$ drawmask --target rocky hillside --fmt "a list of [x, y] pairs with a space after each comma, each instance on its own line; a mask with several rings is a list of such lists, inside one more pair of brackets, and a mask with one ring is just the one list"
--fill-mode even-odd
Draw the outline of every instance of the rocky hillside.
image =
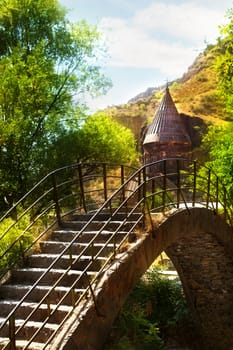
[[[218, 95], [216, 90], [217, 82], [216, 74], [213, 67], [216, 55], [214, 47], [208, 47], [203, 53], [198, 56], [192, 65], [182, 77], [170, 83], [169, 86], [171, 94], [178, 110], [181, 114], [192, 139], [194, 148], [199, 146], [202, 135], [206, 128], [210, 124], [220, 124], [225, 123], [224, 116], [224, 111], [223, 104]], [[131, 99], [127, 104], [115, 106], [107, 109], [106, 112], [119, 122], [132, 130], [140, 145], [140, 140], [143, 128], [150, 123], [159, 105], [165, 86], [161, 86], [156, 88], [150, 87], [144, 92]]]

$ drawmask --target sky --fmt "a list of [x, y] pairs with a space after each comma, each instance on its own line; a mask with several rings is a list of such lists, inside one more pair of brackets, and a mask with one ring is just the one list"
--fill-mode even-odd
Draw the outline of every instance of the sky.
[[88, 104], [93, 111], [99, 109], [128, 102], [133, 97], [151, 87], [157, 87], [182, 76], [198, 55], [203, 51], [207, 44], [214, 44], [220, 34], [219, 26], [227, 22], [227, 10], [233, 7], [233, 0], [111, 0], [59, 0], [60, 4], [69, 10], [68, 17], [73, 22], [85, 19], [88, 23], [98, 25], [104, 35], [108, 51], [108, 58], [104, 61], [103, 71], [112, 81], [113, 86], [105, 96], [97, 99], [88, 100]]

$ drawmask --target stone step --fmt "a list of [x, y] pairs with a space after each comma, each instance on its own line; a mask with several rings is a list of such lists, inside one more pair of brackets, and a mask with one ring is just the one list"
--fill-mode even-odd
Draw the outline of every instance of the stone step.
[[[53, 323], [47, 323], [42, 327], [43, 323], [41, 322], [28, 321], [18, 333], [16, 337], [18, 338], [16, 339], [28, 340], [32, 337], [39, 328], [41, 328], [39, 332], [35, 337], [36, 338], [32, 340], [36, 342], [41, 342], [41, 343], [56, 331], [58, 327], [58, 325]], [[9, 336], [9, 327], [8, 322], [7, 324], [0, 328], [0, 337], [3, 338]], [[24, 319], [16, 319], [15, 322], [15, 328], [16, 332], [24, 323]], [[0, 317], [0, 325], [3, 321], [4, 323], [4, 318]]]
[[[15, 317], [19, 319], [26, 319], [34, 310], [34, 312], [30, 317], [30, 321], [43, 322], [50, 314], [49, 323], [57, 323], [61, 322], [64, 317], [73, 309], [72, 306], [62, 305], [57, 307], [56, 304], [42, 304], [37, 308], [38, 304], [34, 302], [23, 302], [17, 309], [15, 313]], [[19, 301], [11, 300], [0, 300], [1, 317], [6, 317], [17, 305]]]
[[[131, 229], [134, 224], [135, 226], [136, 221], [132, 220], [133, 221], [128, 220], [123, 225], [121, 220], [111, 220], [111, 221], [107, 223], [104, 221], [93, 221], [89, 223], [85, 229], [85, 231], [98, 230], [102, 228], [106, 229], [105, 230], [114, 232], [116, 230], [120, 228], [121, 231], [127, 231]], [[69, 220], [71, 221], [64, 221], [62, 224], [62, 229], [69, 228], [67, 229], [72, 229], [78, 231], [80, 231], [84, 226], [83, 222], [74, 220], [74, 221]]]
[[[44, 349], [44, 345], [43, 343], [33, 342], [29, 345], [27, 344], [28, 342], [24, 340], [16, 340], [16, 349], [19, 350], [24, 350], [26, 345], [28, 350], [42, 350]], [[0, 349], [2, 349], [8, 344], [9, 344], [9, 338], [0, 337]], [[7, 349], [10, 349], [10, 344], [8, 347]]]
[[95, 216], [94, 220], [95, 219], [97, 221], [104, 221], [108, 220], [110, 216], [110, 212], [109, 211], [107, 212], [102, 212], [98, 214], [95, 213], [97, 212], [92, 212], [80, 214], [81, 213], [75, 213], [75, 212], [69, 216], [69, 220], [67, 221], [71, 220], [85, 222], [87, 222]]
[[[73, 244], [72, 243], [72, 247], [68, 249], [70, 250], [72, 254], [79, 255], [89, 255], [94, 256], [98, 254], [101, 250], [101, 257], [104, 257], [112, 252], [114, 248], [114, 244], [112, 243], [105, 245], [105, 243], [93, 243], [93, 245], [89, 245], [86, 243], [77, 243]], [[45, 241], [41, 242], [40, 241], [40, 245], [41, 253], [46, 254], [59, 254], [70, 244], [67, 242]], [[116, 243], [116, 247], [118, 246]], [[67, 254], [68, 251], [65, 253]]]
[[[82, 273], [84, 272], [77, 270], [71, 270], [67, 272], [63, 269], [52, 269], [43, 276], [38, 285], [53, 285], [57, 280], [61, 278], [60, 283], [59, 281], [59, 286], [71, 286], [75, 281], [75, 288], [86, 288], [88, 285], [88, 279], [91, 280], [94, 276], [96, 272], [88, 271], [87, 276]], [[12, 276], [10, 280], [11, 283], [19, 283], [23, 282], [29, 284], [33, 284], [46, 272], [47, 268], [19, 268], [21, 269], [16, 269], [12, 271]]]
[[[10, 279], [4, 284], [0, 286], [0, 322], [4, 321], [20, 300], [25, 297], [24, 302], [19, 306], [15, 312], [16, 322], [16, 331], [23, 324], [25, 319], [29, 318], [24, 328], [20, 331], [16, 338], [16, 349], [19, 350], [26, 348], [30, 350], [39, 350], [44, 349], [44, 344], [51, 334], [55, 332], [59, 324], [72, 309], [74, 302], [79, 300], [80, 296], [87, 292], [89, 283], [96, 273], [106, 261], [108, 256], [117, 248], [127, 233], [135, 224], [139, 217], [137, 213], [131, 216], [127, 223], [123, 225], [121, 220], [125, 219], [126, 213], [118, 213], [109, 220], [110, 215], [108, 211], [99, 214], [89, 223], [93, 213], [89, 214], [74, 214], [70, 217], [70, 221], [64, 221], [61, 228], [54, 230], [48, 240], [40, 242], [40, 253], [34, 253], [27, 258], [26, 266], [12, 270]], [[5, 349], [9, 350], [11, 348], [6, 344], [9, 335], [8, 322], [0, 330], [0, 350], [6, 345]], [[42, 327], [32, 344], [28, 346], [27, 342], [37, 331]], [[74, 238], [78, 238], [74, 244], [68, 249], [69, 244]], [[42, 277], [45, 271], [54, 263], [53, 268]], [[37, 304], [49, 293], [47, 297], [37, 309]], [[59, 255], [67, 248], [68, 248], [65, 254], [59, 258]], [[53, 289], [52, 287], [59, 279], [59, 285]], [[40, 277], [39, 285], [32, 289]], [[112, 237], [115, 230], [120, 230], [114, 237]], [[62, 304], [57, 308], [56, 304], [62, 300]], [[70, 289], [71, 284], [74, 284], [76, 288]], [[42, 326], [49, 316], [48, 323]], [[80, 232], [85, 226], [85, 230], [81, 234]], [[133, 233], [129, 238], [135, 237]], [[89, 243], [94, 239], [93, 245]], [[68, 272], [65, 271], [72, 267]], [[79, 260], [74, 262], [75, 258]], [[85, 269], [86, 273], [82, 273]], [[101, 233], [98, 232], [103, 229]]]
[[[82, 221], [86, 222], [90, 220], [94, 215], [96, 213], [89, 213], [85, 214], [73, 213], [70, 217], [69, 219], [75, 221]], [[126, 218], [129, 213], [131, 209], [127, 209], [129, 210], [121, 211], [116, 212], [118, 213], [112, 214], [112, 219], [115, 220], [122, 221]], [[104, 221], [108, 220], [111, 216], [111, 214], [109, 211], [105, 211], [97, 214], [94, 219], [96, 221]], [[131, 214], [130, 213], [129, 219], [132, 220], [136, 220], [141, 216], [141, 212], [135, 212]]]
[[[106, 258], [105, 257], [101, 257], [95, 258], [97, 259], [93, 261], [91, 256], [83, 256], [79, 257], [78, 255], [64, 255], [57, 261], [53, 267], [54, 268], [61, 268], [65, 269], [72, 265], [72, 270], [83, 270], [87, 268], [88, 266], [88, 271], [98, 271], [102, 265], [103, 265], [106, 260]], [[58, 256], [57, 254], [34, 254], [29, 257], [28, 256], [27, 266], [29, 267], [36, 268], [48, 268], [55, 260]], [[74, 262], [75, 259], [78, 259], [78, 261]]]
[[[84, 288], [74, 288], [72, 296], [71, 293], [68, 293], [69, 289], [68, 287], [61, 286], [55, 287], [52, 291], [50, 286], [39, 286], [35, 287], [26, 298], [25, 301], [30, 302], [38, 302], [51, 290], [47, 298], [51, 304], [56, 304], [66, 295], [64, 299], [63, 304], [70, 306], [72, 302], [74, 296], [76, 301], [85, 290]], [[8, 300], [13, 299], [18, 301], [22, 299], [31, 289], [33, 285], [23, 284], [5, 284], [0, 287], [0, 294], [1, 300]]]
[[90, 231], [86, 231], [81, 234], [77, 231], [71, 230], [67, 229], [69, 230], [55, 230], [50, 237], [51, 240], [62, 242], [69, 242], [75, 238], [76, 236], [77, 238], [77, 243], [86, 243], [90, 242], [93, 238], [95, 238], [95, 242], [102, 243], [112, 239], [112, 241], [115, 240], [115, 242], [119, 242], [125, 237], [126, 233], [125, 231], [120, 231], [116, 233], [113, 237], [113, 232], [108, 231], [104, 229], [100, 234], [99, 231], [94, 230]]

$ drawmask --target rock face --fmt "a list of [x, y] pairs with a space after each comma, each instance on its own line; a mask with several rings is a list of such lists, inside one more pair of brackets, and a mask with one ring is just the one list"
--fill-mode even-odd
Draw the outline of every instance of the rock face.
[[200, 147], [201, 143], [202, 137], [207, 131], [207, 126], [201, 118], [197, 117], [190, 117], [189, 115], [183, 114], [181, 112], [180, 116], [186, 129], [191, 141], [191, 144], [192, 150], [196, 148]]
[[[207, 125], [212, 124], [225, 123], [224, 101], [222, 101], [217, 93], [217, 80], [216, 73], [213, 68], [213, 64], [216, 58], [216, 50], [209, 48], [198, 56], [182, 77], [175, 80], [169, 83], [169, 87], [173, 98], [181, 117], [185, 124], [188, 133], [192, 143], [192, 149], [199, 147], [202, 137], [206, 133]], [[125, 126], [130, 128], [133, 132], [139, 145], [138, 150], [141, 151], [141, 147], [143, 135], [145, 136], [145, 128], [150, 124], [159, 105], [165, 85], [162, 86], [150, 87], [145, 91], [132, 98], [127, 104], [118, 106], [110, 110], [110, 114], [118, 121]]]
[[154, 93], [159, 92], [165, 88], [165, 84], [164, 86], [155, 87], [151, 87], [147, 88], [147, 90], [137, 95], [133, 98], [128, 101], [129, 103], [136, 102], [141, 99], [147, 98], [154, 94]]

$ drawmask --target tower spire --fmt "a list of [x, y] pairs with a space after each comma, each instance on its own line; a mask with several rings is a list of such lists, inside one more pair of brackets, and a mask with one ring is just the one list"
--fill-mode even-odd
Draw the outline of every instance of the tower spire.
[[144, 145], [152, 142], [171, 143], [190, 143], [190, 139], [185, 129], [180, 116], [170, 94], [169, 88], [167, 83], [166, 87], [164, 97], [163, 97], [158, 109], [152, 122], [148, 128], [144, 141]]
[[189, 157], [191, 149], [191, 141], [189, 136], [185, 129], [183, 122], [179, 113], [178, 112], [169, 90], [168, 84], [167, 82], [164, 95], [161, 101], [157, 111], [152, 122], [149, 126], [146, 133], [143, 144], [144, 153], [144, 157], [145, 163], [149, 163], [166, 158], [177, 157], [181, 157], [185, 158]]

